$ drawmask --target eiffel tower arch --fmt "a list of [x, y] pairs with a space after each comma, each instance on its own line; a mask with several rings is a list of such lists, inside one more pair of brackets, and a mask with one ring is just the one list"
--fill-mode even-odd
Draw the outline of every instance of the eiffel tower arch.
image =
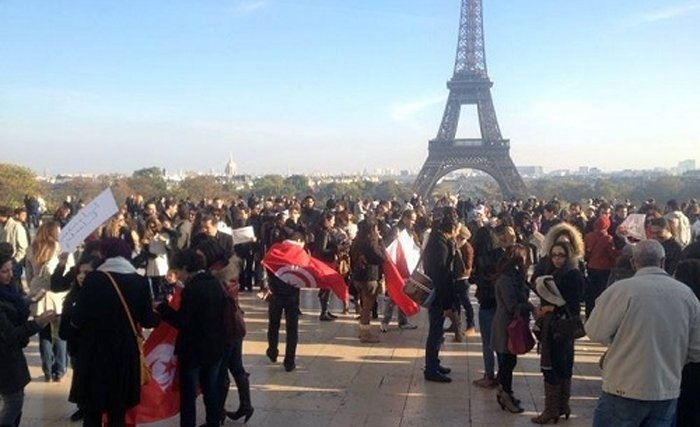
[[[498, 124], [491, 94], [492, 83], [487, 74], [483, 30], [482, 0], [462, 0], [457, 51], [453, 76], [447, 83], [449, 94], [441, 123], [436, 138], [429, 141], [429, 154], [414, 184], [416, 192], [426, 198], [440, 178], [452, 171], [465, 168], [477, 169], [486, 173], [495, 179], [505, 197], [524, 196], [526, 192], [525, 186], [509, 154], [510, 146], [509, 140], [503, 138]], [[476, 105], [481, 138], [465, 139], [455, 139], [462, 105]]]

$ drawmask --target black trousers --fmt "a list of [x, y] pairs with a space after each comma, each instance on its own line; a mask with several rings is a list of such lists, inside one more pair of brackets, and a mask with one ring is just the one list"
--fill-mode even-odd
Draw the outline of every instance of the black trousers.
[[282, 314], [284, 311], [286, 335], [285, 361], [290, 362], [294, 362], [298, 340], [299, 310], [299, 295], [277, 295], [273, 294], [270, 299], [268, 310], [268, 348], [277, 354], [279, 339], [279, 331], [281, 323]]

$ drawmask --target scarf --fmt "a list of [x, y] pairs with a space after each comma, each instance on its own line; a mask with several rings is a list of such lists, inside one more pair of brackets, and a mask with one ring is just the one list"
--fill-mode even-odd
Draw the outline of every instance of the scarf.
[[122, 274], [132, 274], [137, 273], [135, 268], [130, 261], [120, 256], [106, 259], [96, 270], [110, 272]]

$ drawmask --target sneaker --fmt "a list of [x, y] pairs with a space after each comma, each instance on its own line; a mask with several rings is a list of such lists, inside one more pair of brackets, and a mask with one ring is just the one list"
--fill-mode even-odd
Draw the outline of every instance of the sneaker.
[[388, 330], [388, 324], [384, 323], [381, 323], [380, 326], [380, 330], [382, 333], [386, 333]]
[[294, 361], [284, 361], [283, 365], [286, 372], [291, 372], [295, 370], [296, 366]]
[[399, 328], [403, 330], [412, 330], [417, 329], [417, 326], [408, 322], [407, 323], [399, 325]]
[[329, 311], [328, 310], [327, 315], [334, 319], [336, 319], [339, 317], [333, 313]]

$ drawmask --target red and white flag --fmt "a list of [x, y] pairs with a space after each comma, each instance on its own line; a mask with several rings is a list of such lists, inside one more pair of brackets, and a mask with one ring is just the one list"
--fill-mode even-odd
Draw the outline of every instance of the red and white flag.
[[420, 311], [420, 306], [408, 297], [403, 291], [403, 287], [404, 283], [411, 273], [416, 267], [420, 259], [420, 247], [416, 245], [412, 237], [404, 230], [398, 233], [397, 237], [387, 248], [387, 257], [384, 264], [384, 270], [387, 293], [392, 301], [408, 316], [412, 316]]
[[[169, 418], [178, 414], [180, 409], [180, 397], [179, 370], [177, 357], [174, 353], [175, 343], [178, 331], [166, 322], [161, 322], [151, 333], [144, 344], [144, 354], [152, 375], [151, 381], [141, 387], [141, 397], [139, 405], [129, 410], [126, 417], [127, 425], [132, 425], [155, 422]], [[173, 309], [178, 310], [180, 306], [182, 289], [177, 287], [169, 303]]]
[[348, 288], [343, 277], [329, 265], [309, 255], [300, 244], [290, 241], [284, 241], [272, 245], [263, 258], [262, 264], [281, 280], [294, 287], [314, 287], [330, 289], [344, 302], [349, 300]]

